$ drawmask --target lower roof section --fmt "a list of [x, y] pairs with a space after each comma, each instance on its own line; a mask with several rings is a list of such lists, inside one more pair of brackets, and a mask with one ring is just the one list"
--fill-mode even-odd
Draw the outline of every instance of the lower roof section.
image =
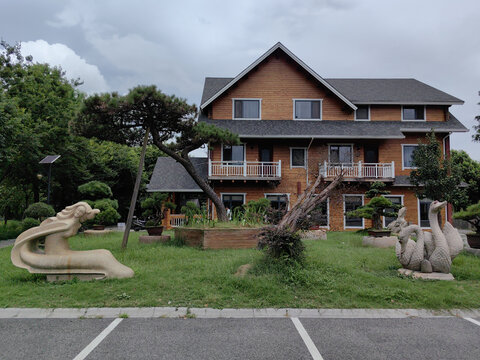
[[452, 132], [466, 132], [469, 130], [459, 122], [451, 113], [448, 121], [363, 121], [341, 120], [307, 121], [283, 120], [216, 120], [208, 119], [203, 113], [199, 118], [200, 121], [227, 129], [243, 138], [256, 138], [260, 137], [269, 138], [312, 138], [335, 139], [373, 139], [377, 138], [386, 139], [400, 139], [405, 138], [404, 132], [428, 132], [432, 129], [437, 132], [445, 133]]
[[[147, 192], [203, 192], [193, 179], [187, 172], [183, 166], [171, 157], [158, 157], [150, 182], [147, 186]], [[206, 180], [208, 173], [208, 159], [205, 157], [192, 157], [191, 160], [198, 174]]]

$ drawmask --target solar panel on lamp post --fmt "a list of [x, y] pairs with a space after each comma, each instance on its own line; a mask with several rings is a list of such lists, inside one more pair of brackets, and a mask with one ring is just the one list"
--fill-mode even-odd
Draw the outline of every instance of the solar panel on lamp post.
[[47, 156], [38, 163], [41, 164], [49, 164], [48, 177], [48, 181], [47, 200], [47, 204], [50, 204], [51, 180], [51, 172], [52, 164], [62, 155], [49, 155]]

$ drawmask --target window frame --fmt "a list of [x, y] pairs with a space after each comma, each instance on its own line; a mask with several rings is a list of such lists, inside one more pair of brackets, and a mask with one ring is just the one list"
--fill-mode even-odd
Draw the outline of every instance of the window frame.
[[[388, 199], [390, 197], [394, 197], [398, 198], [399, 197], [401, 199], [400, 204], [403, 208], [404, 204], [404, 195], [402, 194], [390, 194], [386, 195], [381, 195], [384, 197]], [[385, 220], [385, 216], [383, 216], [382, 219], [382, 224], [384, 228], [386, 227]]]
[[351, 196], [360, 197], [362, 198], [362, 202], [361, 206], [364, 206], [365, 203], [364, 194], [343, 194], [343, 219], [343, 225], [344, 229], [364, 229], [365, 227], [365, 220], [364, 218], [360, 218], [362, 219], [362, 225], [361, 227], [357, 226], [347, 226], [346, 223], [346, 219], [347, 219], [345, 206], [346, 204], [345, 198]]
[[[235, 120], [261, 120], [262, 118], [262, 98], [232, 98], [232, 119]], [[259, 103], [259, 117], [257, 118], [236, 118], [235, 115], [235, 101], [244, 101], [242, 100], [251, 101], [258, 101]]]
[[[322, 121], [323, 119], [323, 99], [305, 98], [294, 98], [292, 99], [293, 103], [293, 114], [292, 116], [293, 120], [302, 121]], [[296, 101], [319, 101], [320, 105], [319, 118], [306, 118], [308, 119], [301, 118], [297, 118], [295, 117], [296, 107]]]
[[406, 146], [410, 146], [417, 147], [420, 145], [418, 144], [401, 144], [402, 148], [402, 170], [412, 169], [416, 169], [418, 167], [406, 167], [405, 164], [404, 160], [405, 158], [404, 149]]
[[[290, 147], [290, 167], [291, 169], [296, 168], [302, 168], [306, 169], [307, 168], [308, 160], [308, 154], [307, 147]], [[303, 166], [299, 166], [293, 165], [293, 151], [291, 151], [295, 149], [296, 150], [303, 150], [304, 152], [304, 164]]]
[[418, 222], [418, 226], [423, 229], [431, 229], [431, 226], [425, 227], [421, 225], [421, 212], [420, 201], [423, 200], [427, 200], [431, 202], [433, 202], [434, 201], [427, 198], [421, 199], [417, 198], [417, 208]]
[[243, 204], [241, 205], [245, 205], [246, 203], [246, 194], [248, 193], [220, 193], [220, 197], [223, 204], [223, 196], [226, 195], [239, 195], [243, 196]]
[[366, 106], [367, 108], [368, 115], [367, 119], [357, 119], [357, 110], [354, 111], [354, 120], [357, 121], [371, 121], [371, 116], [370, 105], [366, 105], [360, 104], [356, 106]]
[[[327, 214], [326, 212], [327, 218], [327, 226], [319, 226], [320, 228], [330, 230], [330, 197], [327, 197], [326, 204], [327, 202]], [[318, 194], [313, 195], [316, 196], [318, 196]]]
[[267, 196], [286, 196], [287, 198], [287, 205], [286, 210], [288, 211], [290, 208], [290, 193], [264, 193], [264, 198], [267, 198]]
[[[328, 163], [331, 164], [332, 164], [330, 156], [330, 152], [331, 146], [350, 146], [351, 150], [351, 162], [349, 163], [344, 163], [347, 164], [353, 164], [354, 162], [354, 157], [353, 148], [354, 144], [352, 143], [328, 143]], [[333, 163], [336, 164], [338, 163]]]
[[[232, 163], [232, 164], [228, 164], [228, 165], [241, 166], [233, 164], [234, 163], [239, 163], [239, 161], [231, 160], [224, 160], [224, 148], [225, 144], [223, 142], [221, 145], [221, 160], [222, 166], [226, 166], [226, 164], [223, 164], [224, 161], [228, 161]], [[229, 145], [232, 146], [243, 146], [243, 158], [242, 165], [245, 161], [246, 163], [246, 147], [245, 143], [241, 143], [240, 145]]]
[[[426, 121], [426, 105], [402, 105], [401, 110], [401, 120], [407, 122], [411, 121], [424, 122]], [[423, 119], [405, 119], [404, 116], [404, 108], [409, 108], [420, 107], [423, 106]]]

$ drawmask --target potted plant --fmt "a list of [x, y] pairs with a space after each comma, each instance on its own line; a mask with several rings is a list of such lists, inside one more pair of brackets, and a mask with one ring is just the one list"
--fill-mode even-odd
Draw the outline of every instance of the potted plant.
[[467, 234], [467, 241], [471, 248], [480, 249], [480, 201], [479, 203], [468, 206], [466, 210], [458, 212], [453, 215], [454, 218], [464, 220], [471, 224], [475, 227], [475, 232]]
[[163, 227], [161, 224], [161, 222], [164, 217], [164, 212], [169, 209], [173, 210], [177, 207], [174, 203], [167, 201], [168, 194], [164, 193], [154, 193], [141, 202], [141, 207], [143, 210], [142, 216], [147, 219], [146, 226], [147, 233], [151, 236], [160, 236], [163, 231]]
[[[391, 192], [383, 189], [387, 186], [382, 182], [373, 182], [370, 188], [365, 194], [366, 198], [371, 199], [368, 204], [360, 207], [353, 211], [347, 212], [346, 217], [359, 217], [373, 220], [372, 221], [372, 228], [367, 231], [370, 236], [377, 237], [390, 236], [392, 230], [383, 228], [381, 217], [394, 217], [397, 215], [396, 211], [400, 209], [402, 206], [393, 203], [382, 195], [390, 194]], [[392, 211], [388, 209], [394, 209]]]

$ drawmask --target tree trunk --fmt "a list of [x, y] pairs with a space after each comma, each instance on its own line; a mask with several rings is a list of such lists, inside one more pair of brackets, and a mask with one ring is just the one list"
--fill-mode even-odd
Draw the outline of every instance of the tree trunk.
[[311, 212], [318, 204], [327, 199], [332, 192], [341, 182], [343, 178], [343, 174], [339, 174], [327, 187], [318, 194], [314, 194], [319, 185], [323, 182], [323, 178], [319, 176], [314, 183], [307, 188], [294, 205], [284, 216], [277, 226], [281, 227], [288, 227], [292, 231], [297, 231], [297, 220], [302, 216]]
[[203, 178], [199, 176], [194, 167], [188, 156], [186, 158], [181, 156], [169, 148], [165, 145], [159, 140], [157, 135], [152, 132], [153, 140], [154, 144], [162, 151], [174, 159], [181, 164], [201, 189], [214, 204], [216, 209], [217, 215], [219, 221], [225, 222], [229, 221], [227, 214], [226, 209], [222, 201], [217, 195], [213, 189]]

